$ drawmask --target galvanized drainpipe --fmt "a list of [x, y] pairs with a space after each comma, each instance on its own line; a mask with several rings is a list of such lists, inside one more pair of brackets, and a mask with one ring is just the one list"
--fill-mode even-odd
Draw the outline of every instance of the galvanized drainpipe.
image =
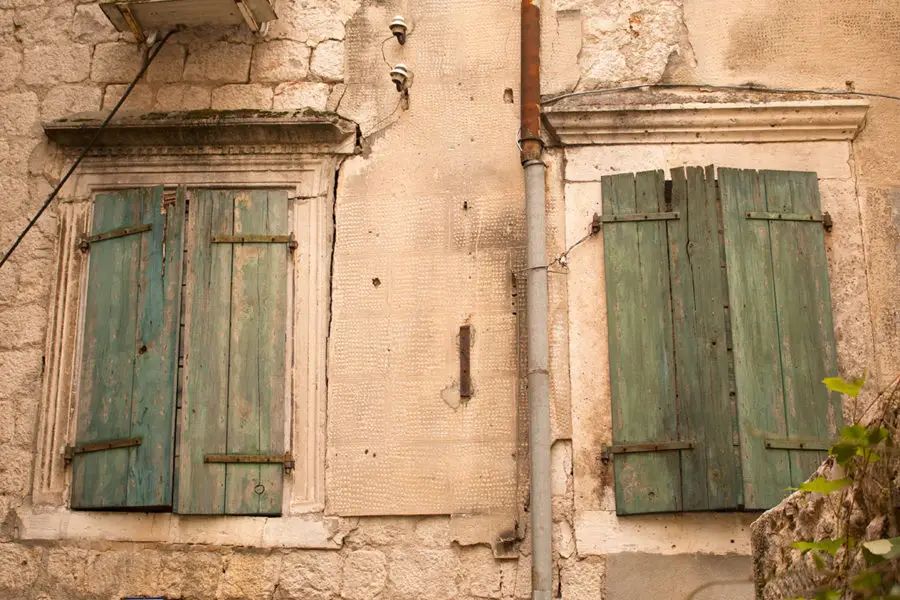
[[541, 159], [543, 146], [540, 136], [540, 0], [522, 0], [521, 9], [521, 156], [525, 181], [527, 241], [526, 254], [527, 281], [526, 296], [528, 361], [527, 370], [527, 386], [530, 420], [531, 487], [532, 600], [550, 600], [552, 593], [552, 509], [550, 479], [550, 451], [548, 301], [547, 260], [545, 233], [545, 165]]

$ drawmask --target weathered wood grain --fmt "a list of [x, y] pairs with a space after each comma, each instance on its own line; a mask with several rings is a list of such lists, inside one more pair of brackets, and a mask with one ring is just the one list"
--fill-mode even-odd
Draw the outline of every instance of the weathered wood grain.
[[[821, 382], [823, 378], [837, 375], [836, 357], [823, 229], [820, 223], [814, 222], [772, 220], [770, 224], [776, 306], [780, 336], [781, 362], [784, 391], [786, 427], [789, 438], [827, 440], [833, 439], [837, 431], [841, 413], [839, 396], [830, 393]], [[816, 174], [803, 172], [764, 171], [759, 173], [765, 189], [768, 211], [776, 213], [817, 214], [821, 212]], [[824, 451], [790, 450], [789, 455], [792, 486], [797, 486], [807, 480], [827, 456]]]
[[787, 450], [766, 450], [764, 440], [767, 435], [787, 436], [778, 324], [774, 284], [769, 222], [746, 219], [747, 211], [766, 211], [766, 199], [756, 171], [720, 168], [718, 172], [723, 212], [736, 385], [737, 391], [745, 507], [749, 509], [766, 509], [776, 505], [785, 495], [791, 481]]
[[220, 190], [197, 190], [192, 199], [189, 213], [186, 318], [185, 361], [178, 493], [176, 511], [183, 514], [223, 514], [225, 509], [225, 464], [203, 464], [204, 454], [227, 453], [227, 432], [232, 272], [233, 248], [231, 244], [211, 244], [211, 236], [218, 234], [232, 234], [234, 229], [234, 193]]
[[672, 170], [672, 210], [680, 212], [680, 219], [667, 222], [668, 234], [678, 407], [678, 432], [681, 440], [695, 442], [695, 449], [681, 451], [683, 510], [719, 510], [737, 507], [731, 409], [728, 385], [728, 359], [724, 308], [726, 297], [722, 279], [714, 167]]
[[[252, 454], [275, 455], [283, 453], [284, 424], [288, 249], [285, 244], [234, 244], [233, 275], [231, 297], [231, 324], [227, 450], [229, 454]], [[283, 485], [282, 465], [230, 464], [226, 466], [225, 512], [229, 514], [280, 514]], [[289, 233], [287, 192], [263, 191], [240, 192], [234, 198], [234, 232], [238, 235], [280, 235]]]
[[[604, 242], [613, 414], [613, 439], [616, 444], [677, 440], [673, 349], [666, 230], [666, 221], [604, 223]], [[615, 455], [616, 498], [617, 514], [626, 514], [677, 511], [682, 509], [679, 451]], [[603, 211], [605, 215], [664, 212], [664, 179], [661, 171], [644, 173], [609, 176], [602, 178]]]

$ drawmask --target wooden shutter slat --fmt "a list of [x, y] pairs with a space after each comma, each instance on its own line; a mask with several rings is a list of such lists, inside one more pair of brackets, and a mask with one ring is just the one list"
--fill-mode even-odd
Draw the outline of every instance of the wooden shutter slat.
[[143, 222], [153, 224], [150, 233], [141, 236], [141, 272], [140, 289], [143, 296], [137, 311], [137, 350], [134, 369], [134, 392], [131, 415], [131, 434], [144, 438], [141, 447], [131, 453], [128, 483], [128, 505], [133, 506], [170, 506], [172, 502], [172, 486], [171, 467], [173, 459], [174, 419], [182, 265], [182, 242], [185, 208], [183, 190], [178, 190], [175, 203], [164, 213], [161, 209], [163, 188], [155, 188], [152, 197], [143, 203]]
[[197, 190], [192, 200], [189, 215], [188, 258], [186, 313], [185, 367], [178, 495], [176, 511], [185, 514], [223, 514], [225, 507], [225, 464], [204, 464], [204, 454], [227, 453], [226, 423], [228, 410], [228, 369], [230, 334], [232, 258], [232, 246], [210, 243], [214, 234], [232, 234], [234, 226], [233, 211], [234, 193], [217, 190]]
[[254, 235], [280, 235], [289, 233], [287, 192], [199, 190], [192, 202], [188, 257], [188, 279], [182, 438], [177, 511], [186, 514], [280, 514], [283, 484], [283, 465], [203, 463], [205, 455], [275, 455], [284, 453], [284, 406], [285, 398], [288, 253], [284, 246], [267, 244], [239, 245], [212, 243], [215, 236]]
[[181, 262], [164, 270], [161, 262], [153, 257], [162, 254], [163, 236], [170, 252], [180, 243], [180, 229], [177, 214], [167, 225], [161, 211], [162, 188], [99, 194], [94, 203], [93, 235], [127, 227], [160, 225], [138, 235], [112, 238], [91, 246], [84, 323], [84, 345], [80, 378], [76, 444], [141, 436], [140, 445], [74, 455], [71, 507], [89, 509], [112, 508], [162, 508], [171, 504], [171, 463], [175, 384], [174, 371], [177, 355], [169, 346], [177, 342], [177, 320], [162, 318], [171, 309], [170, 301], [176, 306]]
[[[780, 336], [781, 362], [787, 434], [789, 438], [827, 440], [833, 437], [840, 419], [840, 401], [838, 394], [830, 394], [821, 382], [823, 378], [836, 375], [837, 370], [823, 229], [803, 222], [772, 220], [770, 224], [776, 311]], [[820, 213], [817, 177], [815, 173], [763, 171], [759, 173], [765, 189], [768, 210], [777, 213]], [[791, 450], [789, 454], [792, 486], [796, 487], [808, 479], [826, 457], [827, 451]]]
[[762, 431], [786, 436], [786, 430], [777, 325], [768, 221], [747, 220], [746, 212], [762, 212], [766, 210], [765, 196], [757, 172], [720, 168], [718, 172], [723, 211], [736, 384], [739, 407], [739, 423], [744, 483], [744, 504], [747, 509], [762, 509], [777, 505], [791, 484], [787, 450], [766, 450]]
[[[632, 221], [605, 226], [603, 231], [609, 328], [610, 368], [613, 409], [613, 440], [618, 444], [677, 441], [671, 315], [666, 230], [666, 221]], [[679, 451], [614, 455], [617, 514], [629, 514], [674, 511], [681, 510], [681, 491]], [[664, 183], [662, 171], [610, 176], [602, 178], [603, 211], [605, 215], [664, 212]]]
[[[229, 454], [283, 454], [285, 369], [287, 302], [287, 253], [284, 247], [275, 245], [238, 245], [233, 247], [233, 261], [227, 450]], [[230, 464], [226, 466], [225, 512], [229, 514], [280, 514], [283, 483], [282, 465]], [[237, 194], [234, 201], [234, 234], [288, 235], [287, 192], [253, 191]]]
[[722, 276], [714, 167], [704, 169], [697, 167], [672, 170], [672, 209], [680, 213], [680, 219], [668, 223], [669, 248], [678, 405], [678, 430], [681, 439], [694, 441], [695, 449], [681, 453], [683, 510], [718, 510], [737, 507], [735, 455], [733, 449], [732, 410], [729, 393], [729, 374], [725, 318], [726, 293]]

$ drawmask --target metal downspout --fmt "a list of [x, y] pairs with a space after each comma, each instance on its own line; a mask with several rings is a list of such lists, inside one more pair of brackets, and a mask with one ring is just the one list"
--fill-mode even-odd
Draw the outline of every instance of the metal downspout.
[[552, 596], [552, 507], [550, 481], [550, 450], [548, 300], [545, 213], [545, 165], [541, 159], [543, 146], [540, 136], [540, 0], [521, 0], [521, 158], [524, 169], [527, 231], [526, 254], [527, 281], [526, 296], [528, 364], [527, 369], [527, 391], [529, 399], [531, 475], [530, 497], [532, 553], [532, 600], [549, 600]]

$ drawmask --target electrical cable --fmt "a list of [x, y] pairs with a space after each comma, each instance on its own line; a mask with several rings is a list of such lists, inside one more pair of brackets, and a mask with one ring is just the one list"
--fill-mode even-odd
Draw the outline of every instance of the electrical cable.
[[644, 89], [696, 89], [763, 92], [764, 93], [787, 93], [838, 96], [852, 95], [868, 97], [885, 98], [900, 101], [900, 96], [882, 93], [846, 90], [825, 90], [782, 88], [752, 85], [722, 85], [675, 83], [656, 83], [654, 84], [642, 84], [564, 93], [542, 101], [541, 105], [546, 106], [567, 98], [590, 95], [597, 95]]
[[124, 92], [120, 99], [97, 129], [93, 135], [64, 176], [60, 180], [50, 194], [47, 199], [9, 249], [0, 260], [0, 269], [4, 265], [25, 236], [31, 229], [44, 212], [79, 165], [97, 140], [102, 132], [121, 107], [163, 46], [171, 35], [180, 29], [176, 28], [168, 32], [154, 47], [148, 54], [147, 58], [137, 75]]
[[385, 49], [385, 44], [389, 41], [393, 40], [394, 36], [393, 35], [386, 38], [382, 41], [381, 47], [381, 51], [383, 59], [385, 63], [389, 68], [393, 69], [393, 65], [389, 62], [386, 56]]

